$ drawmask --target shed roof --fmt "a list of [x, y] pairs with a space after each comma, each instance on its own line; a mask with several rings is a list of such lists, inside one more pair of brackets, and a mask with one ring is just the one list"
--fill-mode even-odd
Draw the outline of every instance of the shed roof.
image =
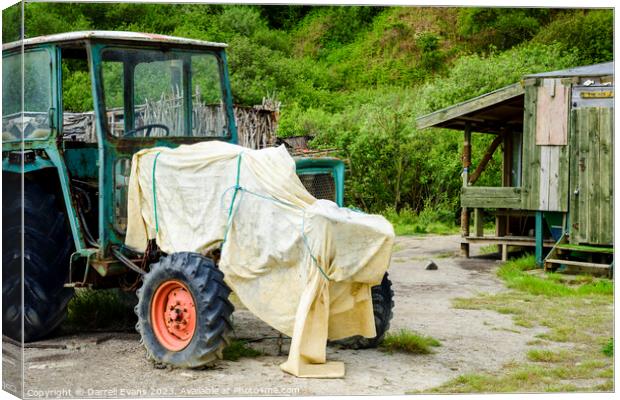
[[210, 42], [201, 40], [169, 36], [149, 33], [143, 33], [120, 31], [94, 31], [79, 31], [55, 34], [24, 39], [23, 41], [18, 41], [7, 43], [2, 46], [3, 51], [19, 48], [23, 45], [25, 48], [41, 44], [50, 43], [56, 43], [77, 41], [84, 40], [113, 40], [148, 43], [167, 43], [189, 46], [196, 46], [210, 48], [223, 48], [228, 46], [223, 43]]
[[416, 119], [418, 130], [433, 126], [460, 130], [464, 130], [468, 123], [473, 131], [487, 133], [499, 133], [504, 128], [510, 126], [518, 130], [523, 127], [524, 89], [520, 83], [516, 83], [440, 110]]
[[583, 66], [548, 72], [527, 75], [523, 78], [528, 78], [569, 77], [578, 76], [583, 77], [606, 76], [614, 74], [614, 62], [603, 63]]
[[[504, 128], [523, 130], [524, 88], [520, 83], [516, 83], [434, 112], [420, 117], [416, 119], [418, 129], [437, 127], [460, 130], [464, 130], [468, 124], [472, 131], [486, 133], [498, 133]], [[603, 63], [577, 67], [542, 73], [526, 75], [523, 79], [530, 78], [594, 77], [614, 76], [614, 62]]]

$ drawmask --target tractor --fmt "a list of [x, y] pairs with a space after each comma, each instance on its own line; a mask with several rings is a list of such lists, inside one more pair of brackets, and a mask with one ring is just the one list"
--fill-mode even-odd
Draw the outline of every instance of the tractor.
[[[218, 359], [229, 340], [233, 307], [229, 298], [230, 291], [217, 264], [217, 255], [189, 253], [164, 254], [152, 240], [143, 255], [124, 247], [127, 219], [128, 181], [134, 152], [155, 146], [173, 146], [215, 140], [238, 143], [232, 96], [224, 44], [159, 35], [128, 32], [85, 31], [30, 38], [3, 45], [2, 129], [3, 203], [3, 334], [16, 340], [30, 342], [49, 336], [62, 322], [76, 288], [114, 288], [137, 293], [137, 328], [149, 357], [157, 362], [184, 367], [199, 367]], [[336, 158], [296, 158], [298, 175], [311, 194], [343, 205], [344, 163]], [[341, 345], [359, 348], [376, 346], [388, 329], [393, 307], [391, 284], [386, 274], [381, 284], [372, 289], [377, 338], [354, 337], [338, 341]], [[65, 106], [77, 86], [66, 84], [81, 79], [92, 111], [77, 117]]]

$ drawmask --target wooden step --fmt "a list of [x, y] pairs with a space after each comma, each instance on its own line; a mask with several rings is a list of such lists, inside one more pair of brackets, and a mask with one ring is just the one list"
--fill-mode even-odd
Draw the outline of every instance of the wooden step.
[[547, 259], [544, 263], [556, 264], [560, 264], [581, 267], [590, 268], [609, 269], [611, 265], [609, 264], [603, 264], [588, 262], [574, 261], [570, 260], [552, 259]]
[[590, 253], [613, 254], [614, 250], [613, 247], [600, 247], [594, 246], [580, 245], [565, 243], [557, 244], [556, 248], [563, 250], [572, 251], [576, 251]]

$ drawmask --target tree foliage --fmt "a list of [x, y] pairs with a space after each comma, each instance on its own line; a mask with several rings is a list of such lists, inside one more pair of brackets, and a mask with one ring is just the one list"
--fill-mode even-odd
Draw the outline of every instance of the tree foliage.
[[[455, 220], [459, 208], [461, 135], [454, 131], [434, 129], [420, 131], [416, 129], [415, 118], [426, 113], [516, 82], [525, 74], [613, 60], [613, 12], [609, 10], [589, 10], [517, 8], [452, 8], [319, 6], [101, 3], [29, 3], [25, 4], [25, 32], [27, 37], [83, 29], [128, 30], [168, 34], [227, 43], [233, 94], [235, 102], [250, 105], [260, 103], [263, 97], [275, 97], [282, 102], [279, 136], [312, 135], [314, 147], [337, 148], [338, 155], [348, 161], [345, 201], [349, 204], [371, 211], [409, 209], [447, 221]], [[63, 82], [66, 106], [75, 111], [92, 109], [87, 69], [79, 65], [68, 65]], [[3, 41], [10, 41], [19, 38], [20, 8], [14, 6], [3, 11]], [[501, 160], [496, 155], [479, 181], [479, 185], [500, 185]], [[492, 137], [474, 135], [473, 162], [475, 166]]]

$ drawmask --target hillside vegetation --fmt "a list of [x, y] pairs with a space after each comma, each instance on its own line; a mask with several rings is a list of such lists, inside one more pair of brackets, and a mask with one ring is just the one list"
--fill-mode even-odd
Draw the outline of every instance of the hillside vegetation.
[[[415, 126], [415, 117], [518, 81], [525, 74], [607, 61], [613, 59], [613, 14], [611, 10], [475, 8], [256, 6], [107, 4], [26, 3], [25, 34], [30, 36], [85, 29], [129, 30], [168, 34], [228, 43], [233, 94], [236, 102], [250, 105], [260, 103], [263, 97], [277, 98], [282, 104], [278, 136], [314, 135], [313, 147], [338, 148], [336, 155], [348, 161], [345, 203], [373, 212], [422, 214], [429, 220], [454, 225], [458, 214], [458, 196], [461, 184], [460, 149], [462, 135], [454, 131], [430, 129], [419, 132]], [[3, 41], [14, 40], [19, 9], [13, 8], [3, 12]], [[501, 160], [495, 157], [479, 181], [479, 185], [499, 184]], [[80, 90], [68, 91], [72, 96], [64, 102], [76, 111], [88, 108], [89, 102]], [[474, 134], [473, 165], [481, 158], [489, 138]]]

